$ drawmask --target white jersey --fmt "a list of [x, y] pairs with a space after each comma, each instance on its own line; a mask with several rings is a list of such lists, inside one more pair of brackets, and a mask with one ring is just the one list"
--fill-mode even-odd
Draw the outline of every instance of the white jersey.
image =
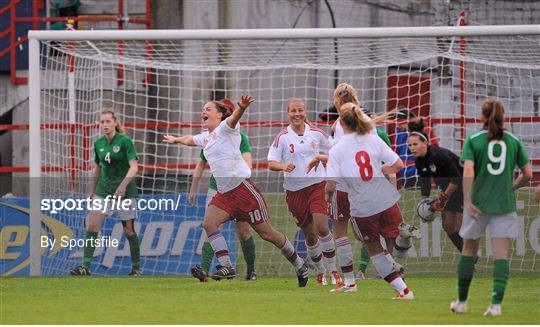
[[275, 161], [285, 164], [292, 163], [296, 168], [290, 173], [284, 172], [285, 181], [284, 182], [284, 188], [289, 191], [297, 191], [309, 186], [324, 181], [326, 176], [325, 169], [320, 162], [316, 170], [312, 169], [309, 173], [306, 173], [309, 162], [317, 155], [321, 153], [326, 153], [332, 144], [329, 135], [321, 129], [305, 125], [304, 135], [299, 135], [293, 131], [290, 125], [285, 129], [276, 135], [273, 143], [270, 147], [268, 155], [268, 161]]
[[207, 131], [200, 134], [195, 135], [193, 139], [196, 145], [203, 147], [203, 153], [210, 167], [211, 173], [215, 177], [218, 191], [222, 194], [235, 188], [239, 185], [247, 178], [251, 177], [251, 170], [244, 160], [240, 151], [241, 138], [238, 123], [235, 128], [230, 128], [224, 119], [220, 124], [211, 134]]
[[[343, 127], [342, 127], [340, 118], [338, 117], [332, 126], [332, 130], [334, 134], [333, 137], [333, 143], [334, 145], [345, 135]], [[339, 191], [347, 193], [348, 191], [348, 186], [343, 182], [336, 180], [337, 184], [336, 188]], [[371, 132], [377, 134], [377, 131], [375, 126]]]
[[400, 195], [396, 188], [386, 178], [381, 170], [382, 162], [392, 165], [400, 158], [389, 148], [386, 143], [375, 134], [358, 135], [354, 132], [343, 136], [339, 142], [330, 149], [327, 170], [327, 179], [331, 180], [340, 181], [347, 185], [351, 215], [355, 217], [367, 217], [381, 212], [393, 206], [399, 199]]

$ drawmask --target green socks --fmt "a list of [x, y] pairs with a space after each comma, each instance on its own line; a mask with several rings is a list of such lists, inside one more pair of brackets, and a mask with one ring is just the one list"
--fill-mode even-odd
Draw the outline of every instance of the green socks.
[[366, 249], [362, 246], [360, 254], [360, 259], [359, 268], [361, 272], [365, 273], [367, 268], [367, 266], [370, 260], [370, 257]]
[[458, 297], [460, 302], [464, 302], [467, 300], [469, 288], [473, 277], [474, 269], [475, 262], [476, 258], [471, 256], [466, 256], [462, 255], [458, 262], [458, 266], [457, 270], [458, 274]]
[[210, 243], [206, 241], [203, 245], [202, 250], [201, 267], [207, 272], [209, 272], [212, 261], [214, 255], [214, 251]]
[[125, 235], [129, 243], [131, 256], [132, 264], [132, 269], [136, 270], [140, 270], [140, 242], [137, 234], [135, 232], [133, 235], [129, 236]]
[[509, 275], [509, 267], [508, 260], [494, 260], [493, 283], [493, 289], [492, 304], [501, 304], [503, 299], [505, 290], [507, 283]]
[[[91, 232], [87, 231], [86, 233], [85, 240], [85, 244], [88, 244], [89, 246], [84, 248], [83, 261], [83, 266], [87, 268], [88, 269], [90, 269], [92, 259], [95, 249], [95, 245], [94, 247], [95, 242], [94, 240], [96, 240], [98, 236], [98, 232]], [[92, 240], [93, 241], [86, 241], [88, 240]]]
[[254, 240], [252, 236], [250, 236], [246, 241], [242, 242], [241, 241], [241, 246], [245, 261], [246, 261], [247, 267], [247, 272], [251, 272], [255, 271], [255, 256], [256, 258], [255, 249], [255, 244]]

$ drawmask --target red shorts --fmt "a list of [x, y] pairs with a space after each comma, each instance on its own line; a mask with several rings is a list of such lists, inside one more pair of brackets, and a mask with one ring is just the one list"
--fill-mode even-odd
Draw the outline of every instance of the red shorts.
[[399, 206], [396, 204], [391, 207], [381, 212], [371, 216], [365, 217], [352, 217], [351, 222], [352, 220], [353, 231], [356, 238], [365, 243], [380, 242], [380, 236], [387, 238], [396, 238], [399, 234], [399, 226], [403, 219]]
[[256, 225], [269, 220], [269, 217], [266, 202], [260, 191], [251, 179], [246, 179], [238, 186], [232, 190], [224, 193], [217, 193], [210, 202], [210, 205], [214, 205], [219, 208], [225, 211], [230, 215], [230, 219], [247, 222], [251, 225]]
[[348, 198], [348, 193], [340, 191], [336, 191], [333, 197], [332, 202], [330, 209], [331, 210], [330, 214], [332, 219], [340, 221], [348, 221], [350, 218], [350, 204]]
[[328, 206], [325, 200], [325, 182], [321, 182], [296, 191], [286, 191], [286, 200], [289, 210], [295, 219], [297, 227], [303, 228], [312, 221], [312, 215], [317, 213], [321, 214], [328, 215]]

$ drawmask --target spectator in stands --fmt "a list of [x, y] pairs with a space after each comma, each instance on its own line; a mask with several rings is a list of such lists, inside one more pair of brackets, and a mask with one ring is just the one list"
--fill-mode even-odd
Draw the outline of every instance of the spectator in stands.
[[[51, 17], [78, 17], [78, 9], [81, 3], [80, 0], [49, 0], [51, 11]], [[52, 30], [66, 30], [66, 22], [54, 22], [50, 24]], [[78, 25], [75, 23], [74, 28]]]

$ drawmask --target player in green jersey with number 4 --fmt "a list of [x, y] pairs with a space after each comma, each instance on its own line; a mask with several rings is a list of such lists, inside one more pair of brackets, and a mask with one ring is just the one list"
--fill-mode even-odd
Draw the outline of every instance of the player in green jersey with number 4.
[[[92, 191], [89, 197], [93, 199], [92, 208], [97, 210], [90, 210], [86, 218], [86, 228], [85, 245], [82, 266], [78, 266], [70, 270], [70, 275], [90, 275], [90, 267], [95, 248], [96, 240], [102, 224], [106, 217], [116, 212], [123, 225], [124, 232], [129, 243], [132, 262], [132, 269], [129, 275], [141, 276], [140, 265], [140, 258], [139, 239], [134, 228], [134, 221], [136, 213], [136, 204], [137, 190], [134, 178], [138, 170], [138, 163], [137, 152], [131, 139], [126, 135], [112, 108], [105, 108], [102, 112], [100, 118], [100, 126], [104, 135], [94, 142], [95, 162]], [[118, 203], [118, 201], [127, 201], [126, 206], [114, 204], [113, 199]], [[129, 207], [129, 210], [117, 210], [121, 207]], [[99, 205], [104, 207], [98, 209]]]
[[[493, 292], [491, 304], [485, 312], [483, 316], [498, 316], [502, 315], [501, 306], [509, 274], [508, 251], [511, 244], [511, 240], [517, 238], [519, 229], [518, 218], [516, 212], [516, 201], [514, 191], [526, 185], [532, 177], [532, 169], [524, 146], [517, 137], [504, 129], [504, 107], [501, 101], [493, 99], [489, 99], [483, 102], [481, 120], [484, 125], [483, 130], [467, 137], [463, 149], [462, 158], [464, 162], [463, 185], [464, 202], [465, 206], [460, 234], [463, 239], [463, 248], [461, 257], [458, 263], [458, 299], [453, 301], [450, 306], [451, 310], [456, 313], [466, 313], [468, 290], [473, 277], [475, 261], [482, 233], [488, 227], [491, 240], [492, 255], [494, 260], [493, 283]], [[521, 175], [513, 182], [514, 170], [516, 166], [522, 171]]]

